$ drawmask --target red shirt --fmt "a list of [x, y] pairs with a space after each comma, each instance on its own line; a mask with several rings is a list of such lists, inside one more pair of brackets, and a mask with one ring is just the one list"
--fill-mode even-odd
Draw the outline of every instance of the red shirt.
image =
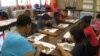
[[66, 16], [61, 14], [60, 16], [62, 20], [63, 19], [67, 18], [67, 16]]
[[0, 16], [0, 21], [4, 19], [2, 18], [4, 17]]
[[89, 37], [87, 38], [92, 46], [96, 46], [100, 44], [99, 43], [96, 35], [92, 27], [91, 26], [87, 26], [84, 30], [84, 33], [87, 34], [85, 35]]

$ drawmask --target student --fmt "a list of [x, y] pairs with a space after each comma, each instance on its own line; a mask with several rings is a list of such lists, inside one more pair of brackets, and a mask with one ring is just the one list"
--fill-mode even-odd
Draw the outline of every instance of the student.
[[28, 33], [30, 34], [27, 34], [27, 38], [28, 37], [34, 34], [34, 33], [38, 33], [37, 32], [36, 24], [32, 22], [32, 28], [31, 26], [32, 30]]
[[68, 18], [68, 10], [61, 10], [60, 12], [60, 16], [61, 20], [65, 20], [64, 21]]
[[1, 11], [3, 12], [0, 12], [0, 20], [4, 20], [8, 19], [8, 15], [5, 11]]
[[84, 32], [87, 37], [87, 38], [91, 45], [89, 49], [89, 51], [91, 55], [90, 56], [96, 55], [98, 48], [99, 43], [95, 32], [94, 31], [92, 26], [90, 26], [91, 20], [93, 17], [91, 16], [84, 16], [82, 19], [81, 26], [84, 31]]
[[31, 14], [30, 10], [24, 10], [26, 11], [22, 14], [29, 16], [31, 16]]
[[100, 34], [100, 13], [98, 14], [97, 14], [96, 18], [92, 20], [92, 24], [91, 24], [96, 32], [97, 36], [98, 35]]
[[40, 53], [43, 47], [43, 46], [39, 44], [40, 45], [36, 45], [37, 49], [35, 49], [35, 47], [29, 42], [28, 41], [26, 37], [23, 37], [31, 31], [31, 24], [32, 22], [30, 17], [25, 15], [19, 15], [17, 19], [16, 25], [16, 29], [14, 31], [10, 32], [9, 31], [4, 39], [4, 42], [2, 48], [1, 55], [4, 56], [40, 56]]
[[58, 12], [54, 12], [54, 21], [56, 24], [65, 23], [66, 23], [66, 22], [60, 19], [60, 13]]
[[87, 51], [86, 48], [87, 43], [88, 43], [85, 35], [83, 30], [82, 29], [77, 27], [73, 27], [70, 31], [71, 37], [70, 37], [73, 41], [75, 44], [75, 45], [71, 52], [67, 51], [64, 50], [61, 46], [57, 45], [57, 49], [61, 52], [62, 56], [89, 56]]
[[52, 33], [47, 31], [43, 31], [46, 29], [44, 28], [49, 28], [53, 26], [49, 23], [50, 17], [49, 18], [48, 14], [44, 14], [41, 19], [41, 20], [38, 21], [37, 26], [38, 32], [50, 35], [54, 36], [58, 35], [56, 33]]

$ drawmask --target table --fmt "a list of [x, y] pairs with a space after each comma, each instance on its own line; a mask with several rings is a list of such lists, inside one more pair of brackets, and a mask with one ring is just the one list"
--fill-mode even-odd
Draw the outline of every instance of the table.
[[0, 21], [0, 31], [3, 31], [9, 29], [13, 26], [14, 26], [17, 20], [16, 18], [12, 18], [14, 19], [9, 19]]
[[[55, 36], [48, 36], [50, 35], [45, 36], [43, 39], [39, 40], [45, 42], [55, 45], [56, 45], [56, 43], [58, 39], [62, 39], [65, 33], [71, 29], [74, 25], [77, 25], [77, 23], [73, 23], [75, 24], [71, 24], [67, 27], [65, 29], [59, 30], [56, 32], [58, 35], [54, 37]], [[54, 55], [55, 56], [62, 56], [58, 51], [56, 48], [55, 50], [53, 50], [50, 54]]]

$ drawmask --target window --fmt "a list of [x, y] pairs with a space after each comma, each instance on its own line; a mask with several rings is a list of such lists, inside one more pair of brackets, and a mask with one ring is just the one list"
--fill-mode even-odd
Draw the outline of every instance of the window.
[[1, 0], [1, 6], [16, 6], [16, 0]]
[[1, 0], [1, 5], [2, 7], [6, 6], [10, 6], [23, 5], [32, 5], [33, 8], [35, 4], [39, 4], [39, 6], [41, 2], [41, 5], [45, 5], [46, 2], [49, 6], [50, 4], [50, 0]]
[[18, 0], [18, 5], [26, 5], [31, 4], [30, 0]]

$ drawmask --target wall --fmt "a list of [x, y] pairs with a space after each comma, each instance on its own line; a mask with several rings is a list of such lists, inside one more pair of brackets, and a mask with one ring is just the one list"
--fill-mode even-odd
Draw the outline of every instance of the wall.
[[65, 0], [57, 0], [57, 4], [58, 8], [64, 9], [65, 7]]
[[77, 0], [57, 0], [57, 4], [58, 8], [64, 9], [66, 6], [72, 6], [77, 4], [73, 3]]

